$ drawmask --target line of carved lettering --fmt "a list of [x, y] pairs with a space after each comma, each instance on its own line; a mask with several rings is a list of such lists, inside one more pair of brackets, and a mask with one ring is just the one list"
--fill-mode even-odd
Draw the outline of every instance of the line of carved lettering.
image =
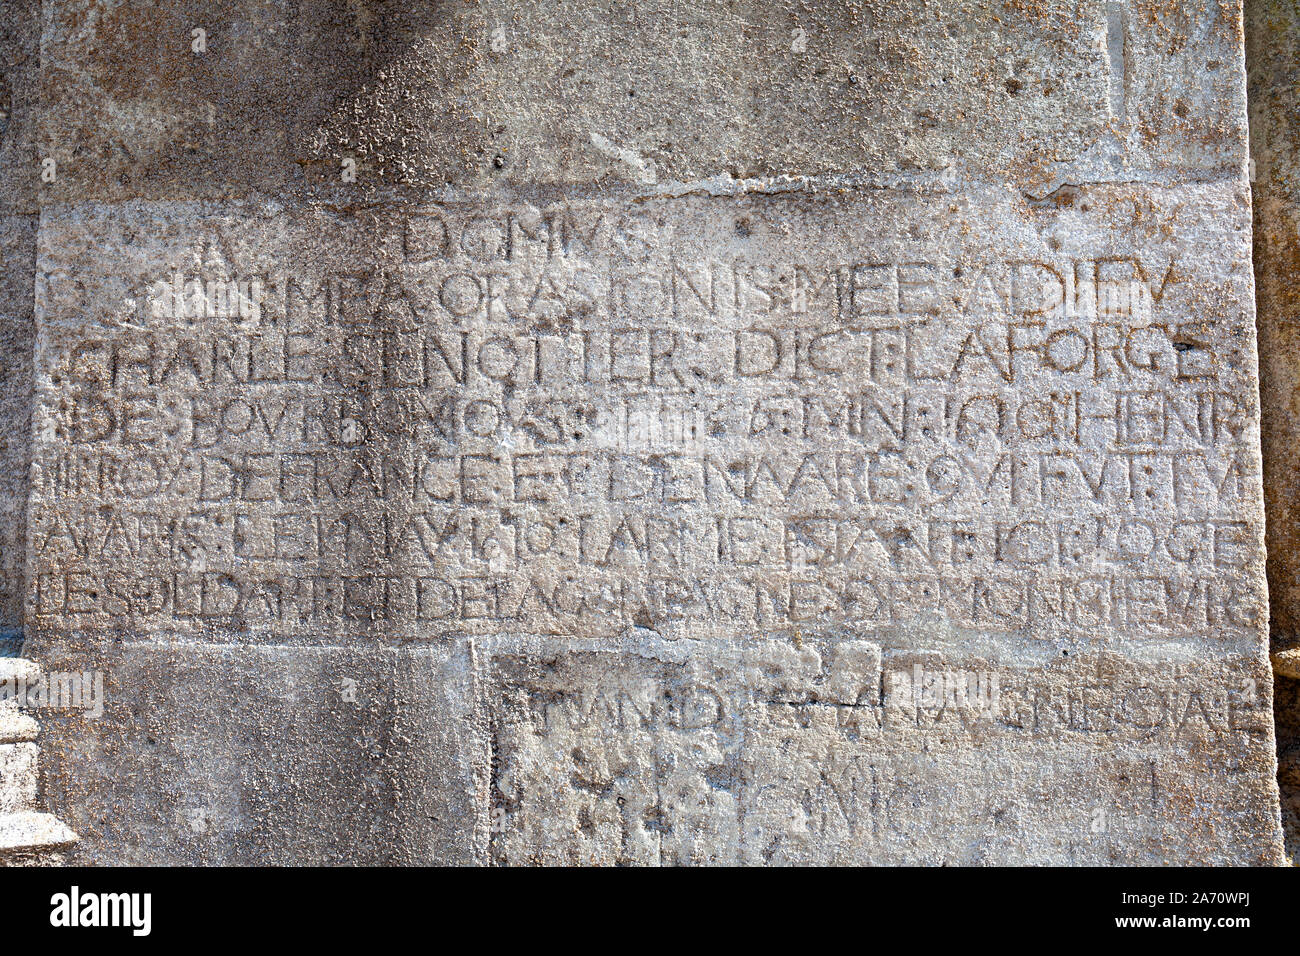
[[711, 566], [745, 568], [866, 568], [912, 572], [998, 565], [1020, 568], [1107, 568], [1144, 565], [1229, 570], [1249, 568], [1261, 558], [1257, 526], [1229, 517], [1190, 519], [1183, 516], [1135, 517], [1102, 510], [1098, 514], [1062, 516], [1055, 508], [1006, 520], [979, 513], [959, 517], [929, 518], [891, 514], [773, 514], [765, 508], [748, 515], [636, 513], [632, 511], [502, 510], [450, 507], [403, 513], [240, 510], [230, 507], [142, 512], [96, 506], [91, 508], [34, 508], [30, 519], [32, 546], [39, 563], [53, 565], [74, 559], [139, 565], [198, 561], [213, 569], [256, 561], [328, 563], [341, 560], [352, 570], [485, 565], [500, 568], [619, 568], [670, 573]]
[[665, 623], [699, 620], [751, 623], [756, 626], [848, 622], [868, 626], [930, 619], [934, 615], [964, 626], [1013, 631], [1040, 625], [1168, 631], [1257, 627], [1263, 613], [1255, 585], [1241, 575], [1204, 576], [1144, 575], [1050, 576], [933, 575], [869, 577], [735, 575], [652, 577], [636, 580], [592, 574], [559, 577], [522, 575], [286, 574], [280, 568], [268, 574], [164, 571], [148, 574], [62, 570], [35, 573], [32, 609], [43, 621], [93, 619], [138, 623], [161, 622], [236, 626], [313, 625], [354, 621], [539, 628], [591, 627], [603, 633], [650, 619]]
[[884, 451], [926, 442], [946, 442], [974, 448], [987, 438], [1023, 449], [1067, 445], [1109, 448], [1218, 448], [1247, 441], [1252, 432], [1252, 413], [1240, 395], [1214, 388], [1071, 390], [1032, 395], [937, 388], [871, 388], [867, 390], [751, 394], [711, 389], [643, 392], [602, 396], [598, 403], [586, 388], [570, 396], [557, 391], [471, 395], [445, 390], [406, 389], [360, 394], [346, 389], [315, 396], [292, 391], [208, 389], [196, 395], [150, 390], [67, 389], [43, 399], [39, 419], [59, 443], [209, 449], [232, 443], [242, 448], [347, 448], [396, 438], [435, 448], [480, 440], [500, 444], [510, 440], [538, 447], [702, 448], [739, 438], [758, 442], [843, 441]]
[[629, 455], [614, 452], [438, 454], [420, 449], [404, 454], [366, 447], [351, 453], [287, 452], [167, 455], [121, 450], [73, 450], [38, 458], [32, 469], [32, 492], [37, 499], [86, 498], [211, 502], [273, 502], [292, 506], [369, 501], [498, 505], [533, 502], [665, 503], [676, 507], [754, 503], [800, 506], [892, 506], [922, 508], [961, 503], [999, 503], [1025, 508], [1046, 503], [1118, 504], [1151, 510], [1177, 508], [1197, 517], [1240, 506], [1258, 483], [1258, 467], [1250, 454], [1200, 450], [1015, 453], [812, 451]]
[[1008, 320], [994, 313], [966, 323], [927, 318], [880, 326], [748, 324], [735, 329], [658, 324], [640, 312], [634, 325], [607, 318], [587, 320], [590, 327], [556, 334], [522, 331], [515, 327], [460, 327], [443, 325], [405, 330], [311, 327], [298, 330], [209, 328], [121, 331], [107, 338], [89, 338], [72, 346], [50, 374], [51, 382], [90, 383], [107, 388], [190, 387], [229, 384], [330, 385], [370, 389], [595, 384], [617, 387], [681, 388], [707, 384], [759, 382], [834, 382], [843, 377], [884, 385], [986, 381], [994, 383], [1185, 382], [1214, 381], [1222, 364], [1204, 323]]

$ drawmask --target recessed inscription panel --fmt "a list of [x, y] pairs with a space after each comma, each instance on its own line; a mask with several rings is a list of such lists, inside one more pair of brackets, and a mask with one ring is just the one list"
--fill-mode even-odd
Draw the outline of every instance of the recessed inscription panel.
[[541, 208], [450, 206], [344, 215], [150, 205], [135, 218], [86, 210], [42, 223], [30, 611], [38, 627], [203, 633], [239, 629], [254, 639], [366, 634], [378, 639], [508, 631], [607, 637], [637, 624], [673, 637], [732, 638], [739, 630], [786, 634], [832, 624], [895, 634], [930, 626], [1041, 640], [1254, 642], [1264, 615], [1246, 197], [1230, 186], [1179, 189], [1095, 188], [1048, 208], [942, 192], [669, 200], [623, 206], [577, 203]]

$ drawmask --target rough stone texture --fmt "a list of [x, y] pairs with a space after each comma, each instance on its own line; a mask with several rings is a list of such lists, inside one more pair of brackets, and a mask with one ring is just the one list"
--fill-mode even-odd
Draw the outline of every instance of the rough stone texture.
[[26, 514], [31, 456], [31, 415], [33, 387], [35, 255], [36, 217], [24, 215], [0, 215], [0, 420], [6, 425], [0, 432], [0, 554], [0, 653], [16, 653], [21, 646], [26, 542]]
[[0, 814], [6, 814], [30, 807], [36, 799], [36, 777], [37, 747], [30, 743], [0, 745]]
[[1300, 441], [1300, 291], [1295, 280], [1300, 263], [1300, 131], [1297, 127], [1300, 15], [1294, 4], [1253, 0], [1246, 4], [1251, 120], [1251, 152], [1255, 164], [1254, 197], [1254, 255], [1257, 289], [1261, 389], [1263, 397], [1262, 441], [1266, 481], [1272, 657], [1278, 678], [1277, 729], [1284, 826], [1292, 859], [1300, 852], [1300, 703], [1300, 540], [1300, 516], [1295, 509], [1299, 487], [1294, 451]]
[[21, 647], [27, 484], [29, 470], [34, 337], [35, 241], [38, 209], [37, 185], [39, 170], [35, 146], [39, 67], [40, 3], [35, 0], [14, 0], [0, 17], [0, 421], [5, 425], [0, 431], [0, 654], [16, 654]]
[[[9, 0], [0, 16], [0, 215], [34, 215], [38, 210], [37, 183], [39, 174], [36, 141], [36, 120], [40, 104], [39, 82], [40, 64], [41, 0]], [[28, 282], [28, 297], [32, 286]]]
[[[85, 836], [75, 859], [101, 862], [1272, 863], [1281, 861], [1267, 623], [1241, 16], [1237, 3], [898, 3], [642, 4], [46, 3], [37, 150], [60, 170], [39, 194], [25, 625], [29, 648], [51, 667], [106, 672], [109, 704], [103, 717], [51, 716], [47, 797]], [[207, 52], [191, 53], [192, 29], [207, 29]]]
[[[330, 195], [348, 202], [375, 192], [560, 188], [789, 175], [905, 176], [952, 165], [975, 176], [1010, 177], [1049, 191], [1066, 170], [1108, 179], [1124, 166], [1175, 178], [1190, 165], [1213, 174], [1236, 174], [1245, 121], [1238, 5], [1137, 0], [1112, 16], [1108, 3], [1071, 0], [894, 0], [849, 6], [830, 0], [795, 3], [717, 0], [689, 3], [412, 3], [376, 0], [182, 0], [161, 5], [145, 0], [46, 3], [41, 143], [63, 172], [46, 190], [47, 199], [224, 198], [257, 189], [277, 195]], [[340, 157], [356, 157], [363, 172], [351, 189], [337, 189]], [[195, 28], [207, 30], [207, 54], [190, 52]]]
[[18, 690], [41, 673], [34, 663], [14, 657], [23, 647], [27, 537], [26, 520], [30, 468], [33, 385], [35, 264], [38, 203], [37, 188], [36, 116], [39, 110], [41, 4], [36, 0], [13, 0], [0, 14], [0, 866], [58, 865], [78, 836], [54, 816], [38, 811], [38, 754], [36, 721], [19, 710]]

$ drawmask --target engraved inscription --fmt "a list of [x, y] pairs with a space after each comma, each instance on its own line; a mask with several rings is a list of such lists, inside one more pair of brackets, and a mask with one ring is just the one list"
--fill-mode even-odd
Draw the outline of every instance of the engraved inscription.
[[[235, 627], [254, 635], [491, 633], [504, 628], [556, 634], [611, 634], [637, 624], [668, 633], [729, 633], [737, 624], [771, 633], [838, 622], [886, 629], [933, 617], [986, 631], [1043, 635], [1113, 628], [1159, 637], [1207, 628], [1245, 631], [1259, 625], [1256, 426], [1237, 302], [1250, 276], [1242, 264], [1199, 255], [1194, 239], [1232, 200], [1208, 187], [1195, 195], [1107, 188], [1078, 209], [976, 234], [975, 222], [1002, 222], [996, 202], [884, 194], [837, 202], [798, 197], [494, 209], [451, 204], [408, 212], [296, 215], [286, 234], [257, 214], [201, 217], [183, 231], [158, 222], [149, 255], [83, 275], [85, 247], [109, 221], [52, 223], [41, 235], [42, 324], [30, 539], [36, 560], [29, 599], [36, 621], [82, 628], [157, 625], [184, 632]], [[1203, 304], [1213, 294], [1230, 311], [1211, 320]]]

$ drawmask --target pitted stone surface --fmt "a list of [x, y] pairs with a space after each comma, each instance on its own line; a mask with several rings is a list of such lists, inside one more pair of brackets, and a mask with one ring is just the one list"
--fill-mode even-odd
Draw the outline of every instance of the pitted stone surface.
[[[39, 114], [40, 92], [38, 85], [40, 69], [41, 0], [11, 0], [0, 15], [0, 215], [32, 215], [38, 211], [37, 185], [39, 172], [36, 144], [36, 121]], [[27, 286], [30, 300], [30, 282]]]
[[1277, 733], [1284, 823], [1292, 859], [1300, 850], [1300, 706], [1300, 573], [1296, 503], [1298, 486], [1294, 450], [1300, 438], [1300, 420], [1295, 397], [1300, 386], [1299, 338], [1296, 321], [1300, 314], [1296, 277], [1300, 256], [1300, 132], [1296, 127], [1299, 17], [1294, 4], [1254, 0], [1246, 5], [1250, 75], [1254, 216], [1254, 254], [1259, 315], [1260, 369], [1263, 412], [1262, 443], [1266, 481], [1272, 657], [1278, 680]]
[[31, 460], [31, 412], [33, 388], [35, 262], [37, 223], [35, 216], [0, 216], [0, 402], [0, 415], [6, 426], [0, 434], [0, 566], [0, 653], [13, 654], [20, 649], [23, 614], [26, 543], [26, 516]]
[[[296, 20], [275, 4], [48, 5], [40, 140], [62, 172], [44, 187], [37, 234], [25, 618], [30, 647], [57, 666], [108, 672], [104, 717], [53, 716], [46, 782], [52, 805], [85, 835], [78, 859], [139, 862], [818, 863], [1272, 863], [1281, 860], [1272, 722], [1240, 8], [1227, 4], [899, 3], [861, 8], [566, 6], [307, 5]], [[305, 83], [271, 67], [244, 86], [226, 74], [288, 59], [333, 63]], [[207, 30], [209, 53], [191, 51], [191, 28]]]

